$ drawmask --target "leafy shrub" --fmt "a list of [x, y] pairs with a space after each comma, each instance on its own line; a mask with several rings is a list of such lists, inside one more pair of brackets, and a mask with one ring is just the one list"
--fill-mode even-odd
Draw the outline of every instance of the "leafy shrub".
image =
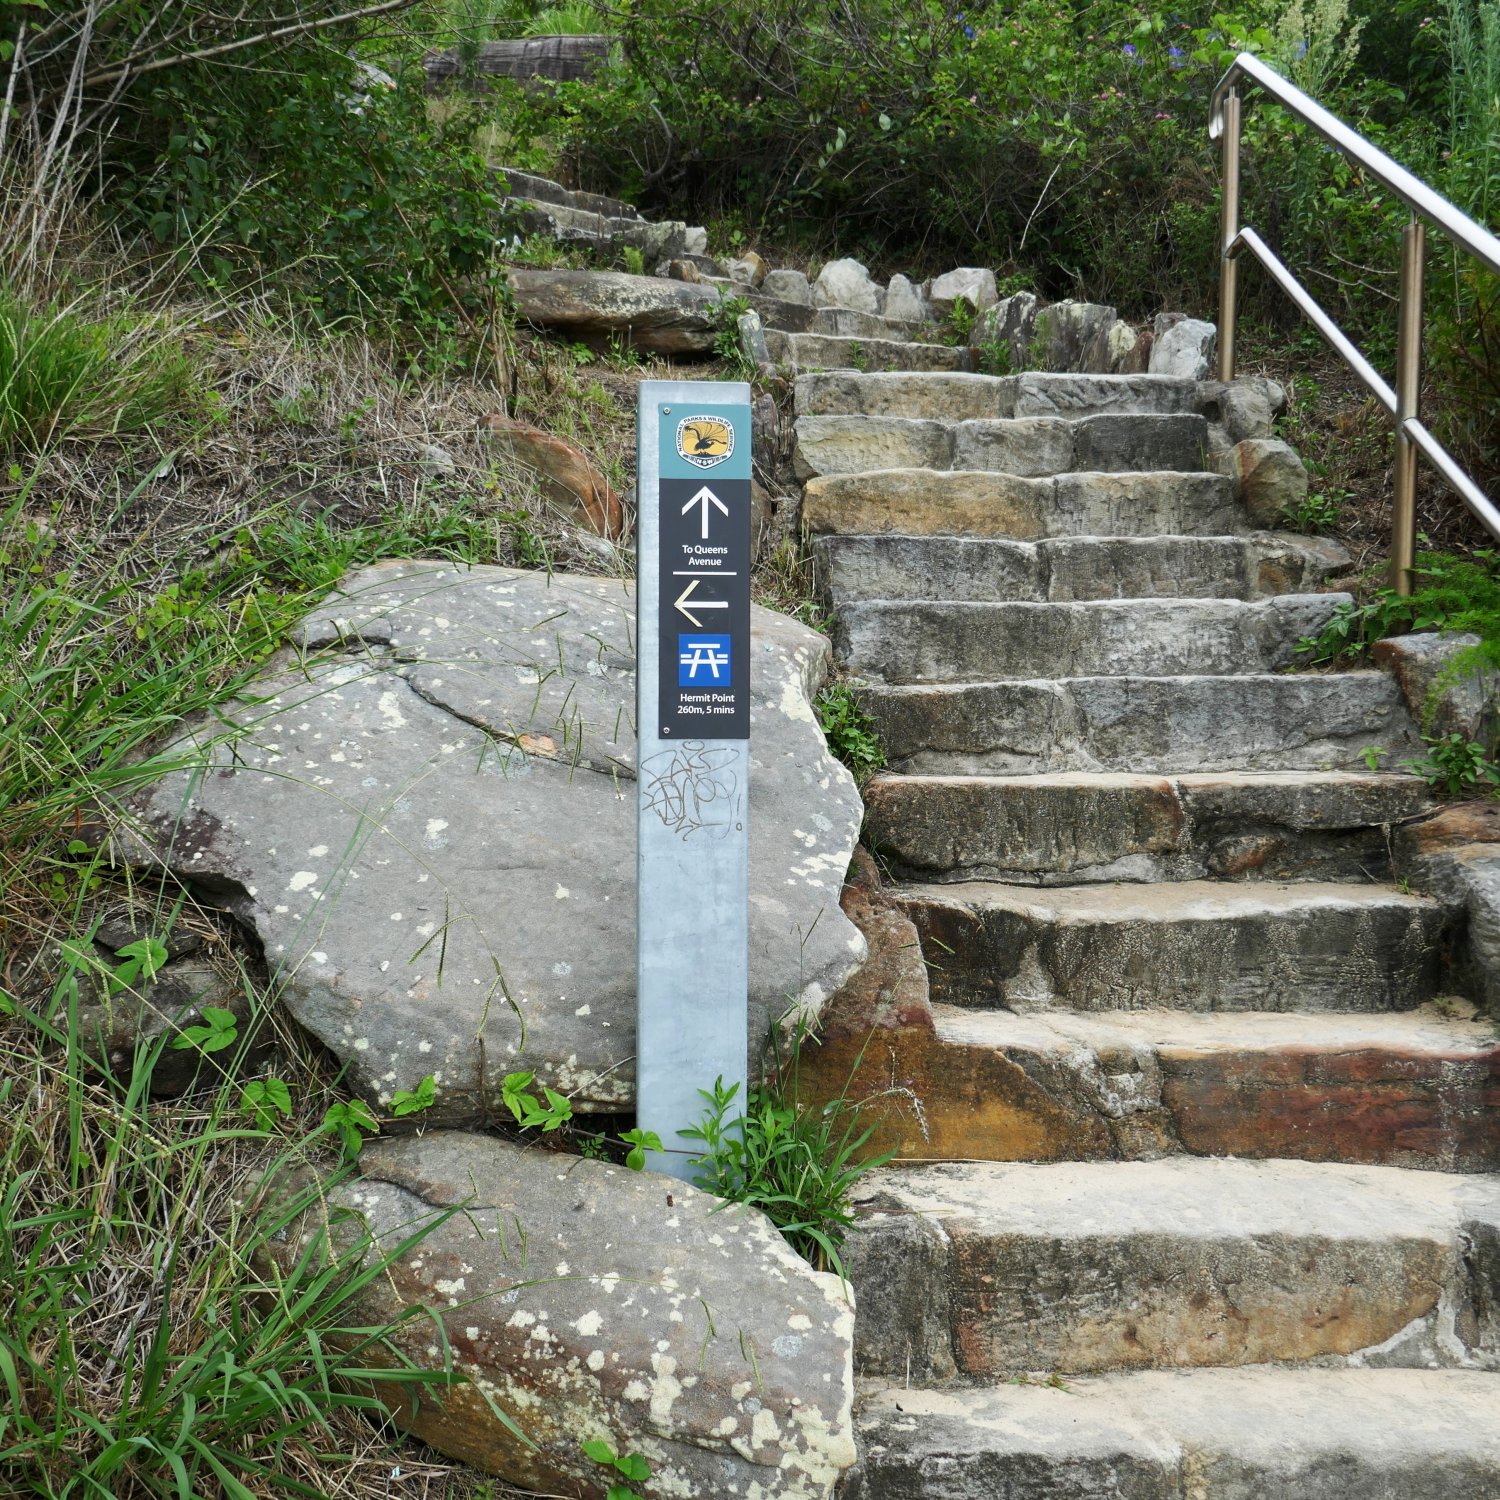
[[1471, 741], [1462, 733], [1454, 732], [1427, 741], [1427, 753], [1422, 757], [1404, 762], [1404, 767], [1423, 777], [1433, 789], [1451, 798], [1468, 796], [1480, 790], [1494, 792], [1500, 788], [1500, 770], [1481, 744]]
[[0, 454], [16, 446], [37, 450], [61, 436], [138, 431], [172, 415], [190, 414], [202, 404], [194, 365], [166, 326], [122, 313], [100, 319], [88, 317], [80, 303], [52, 302], [39, 306], [0, 281]]
[[1338, 524], [1349, 496], [1347, 492], [1332, 490], [1309, 493], [1296, 503], [1282, 506], [1278, 514], [1279, 521], [1290, 530], [1301, 532], [1321, 533], [1333, 530]]
[[886, 755], [873, 721], [860, 705], [852, 687], [847, 682], [838, 682], [824, 689], [815, 702], [820, 724], [832, 753], [847, 766], [861, 787], [875, 772], [887, 765]]
[[150, 128], [115, 153], [121, 175], [115, 189], [119, 210], [163, 244], [187, 246], [213, 276], [226, 281], [252, 270], [268, 271], [304, 296], [327, 319], [357, 314], [376, 323], [451, 324], [492, 317], [504, 285], [496, 264], [496, 243], [510, 226], [493, 172], [471, 142], [478, 118], [475, 108], [457, 110], [435, 124], [415, 77], [391, 89], [364, 83], [347, 56], [323, 51], [306, 73], [274, 75], [264, 83], [239, 78], [204, 89], [196, 71], [154, 89], [149, 107]]
[[1303, 649], [1318, 663], [1365, 654], [1376, 641], [1392, 635], [1431, 630], [1476, 633], [1481, 642], [1456, 658], [1448, 670], [1458, 676], [1482, 666], [1500, 667], [1500, 553], [1480, 549], [1471, 555], [1429, 552], [1419, 554], [1413, 569], [1413, 592], [1401, 597], [1389, 588], [1380, 588], [1367, 602], [1342, 604], [1319, 635], [1305, 639]]
[[[6, 123], [13, 139], [31, 145], [33, 183], [7, 170], [6, 187], [23, 202], [54, 193], [53, 179], [94, 183], [106, 216], [179, 252], [186, 267], [218, 284], [252, 277], [285, 287], [330, 319], [356, 314], [386, 324], [460, 326], [492, 318], [504, 288], [495, 261], [496, 242], [510, 227], [493, 174], [473, 142], [481, 111], [470, 106], [435, 119], [423, 94], [421, 69], [413, 67], [393, 88], [351, 54], [370, 34], [371, 18], [334, 0], [307, 0], [291, 22], [274, 0], [250, 0], [230, 18], [201, 0], [171, 0], [164, 11], [136, 0], [92, 0], [48, 10], [45, 25], [22, 25], [28, 7], [0, 3], [0, 84], [19, 107]], [[59, 149], [43, 146], [55, 130]]]
[[692, 1159], [696, 1185], [730, 1202], [745, 1203], [766, 1213], [790, 1244], [817, 1268], [844, 1272], [839, 1250], [853, 1217], [849, 1194], [861, 1176], [890, 1160], [889, 1154], [859, 1158], [873, 1130], [860, 1128], [860, 1105], [843, 1098], [816, 1107], [797, 1104], [795, 1086], [784, 1091], [774, 1076], [751, 1086], [743, 1115], [733, 1113], [741, 1088], [718, 1079], [712, 1091], [700, 1090], [707, 1110], [698, 1124], [677, 1133], [703, 1144], [703, 1155]]

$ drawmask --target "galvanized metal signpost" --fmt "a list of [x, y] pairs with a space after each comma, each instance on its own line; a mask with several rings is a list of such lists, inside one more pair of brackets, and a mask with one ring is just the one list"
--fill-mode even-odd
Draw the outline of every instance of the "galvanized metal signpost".
[[667, 1151], [651, 1154], [651, 1167], [681, 1177], [691, 1176], [677, 1131], [698, 1121], [704, 1106], [698, 1090], [739, 1082], [742, 1102], [747, 1074], [749, 698], [749, 608], [751, 447], [750, 389], [744, 383], [646, 382], [640, 388], [638, 419], [637, 639], [638, 853], [637, 1126], [657, 1133]]

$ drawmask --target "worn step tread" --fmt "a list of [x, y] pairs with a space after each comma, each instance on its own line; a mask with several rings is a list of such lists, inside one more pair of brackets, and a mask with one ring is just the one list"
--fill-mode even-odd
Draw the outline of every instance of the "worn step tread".
[[1144, 1162], [946, 1163], [880, 1168], [863, 1176], [853, 1196], [857, 1209], [912, 1213], [970, 1234], [998, 1238], [1029, 1236], [1083, 1240], [1105, 1237], [1156, 1235], [1197, 1239], [1249, 1239], [1276, 1234], [1325, 1240], [1394, 1241], [1404, 1238], [1454, 1238], [1460, 1225], [1482, 1212], [1500, 1218], [1500, 1179], [1368, 1165], [1226, 1158], [1173, 1157]]
[[967, 348], [929, 344], [911, 340], [851, 337], [834, 334], [792, 333], [766, 328], [767, 345], [774, 361], [802, 371], [843, 372], [856, 373], [860, 364], [884, 373], [916, 374], [968, 372], [971, 368], [975, 352]]
[[1361, 1014], [1126, 1012], [1029, 1014], [936, 1005], [931, 1036], [903, 1038], [899, 1073], [911, 1075], [923, 1102], [922, 1122], [889, 1110], [885, 1145], [905, 1158], [932, 1159], [945, 1155], [1000, 1160], [1149, 1159], [1168, 1154], [1335, 1161], [1453, 1172], [1493, 1172], [1500, 1168], [1500, 1026], [1452, 999], [1408, 1012]]
[[1137, 598], [1224, 598], [1245, 600], [1314, 591], [1329, 574], [1347, 570], [1349, 556], [1335, 543], [1286, 533], [1256, 532], [1221, 536], [1076, 536], [1019, 541], [990, 537], [871, 535], [830, 535], [818, 537], [814, 546], [824, 584], [835, 609], [856, 601], [1059, 602]]
[[[891, 1373], [892, 1338], [905, 1320], [913, 1348], [945, 1326], [957, 1371], [974, 1377], [1048, 1369], [1068, 1373], [1323, 1359], [1395, 1365], [1500, 1363], [1484, 1290], [1470, 1274], [1473, 1243], [1500, 1230], [1500, 1177], [1321, 1162], [1174, 1156], [1152, 1161], [952, 1162], [877, 1169], [863, 1178], [853, 1197], [859, 1224], [848, 1245], [848, 1268], [862, 1312], [874, 1322], [857, 1351], [870, 1373]], [[926, 1301], [920, 1318], [887, 1282], [888, 1263], [915, 1234], [927, 1237]], [[920, 1352], [923, 1370], [942, 1368], [941, 1339]]]
[[996, 472], [1026, 477], [1044, 477], [1075, 472], [1203, 471], [1206, 467], [1209, 434], [1206, 418], [1196, 413], [1103, 413], [1090, 415], [979, 419], [956, 422], [911, 417], [847, 415], [800, 416], [795, 420], [794, 474], [801, 480], [832, 475], [908, 469]]
[[865, 792], [868, 837], [897, 875], [929, 880], [975, 879], [1063, 884], [1103, 880], [1177, 880], [1209, 877], [1267, 879], [1305, 878], [1367, 880], [1390, 879], [1390, 827], [1423, 814], [1431, 804], [1426, 783], [1412, 774], [1336, 771], [1185, 773], [1166, 776], [1129, 772], [1066, 771], [1025, 775], [906, 775], [888, 772], [871, 780]]
[[1249, 520], [1229, 478], [1208, 472], [1161, 470], [1133, 473], [1079, 472], [1030, 478], [987, 470], [935, 470], [924, 467], [890, 468], [811, 478], [804, 490], [804, 521], [813, 534], [985, 537], [1027, 541], [1073, 536], [1148, 537], [1160, 535], [1217, 536], [1248, 531]]
[[1197, 1011], [1372, 1011], [1410, 1009], [1438, 993], [1441, 946], [1454, 918], [1453, 910], [1439, 901], [1385, 885], [1316, 881], [1255, 882], [1189, 880], [1148, 884], [1116, 883], [1058, 887], [972, 882], [900, 886], [893, 891], [919, 930], [935, 1000], [1027, 1010], [1107, 1011], [1170, 1008]]
[[1200, 413], [1210, 404], [1221, 387], [1194, 380], [1158, 375], [1094, 375], [1031, 373], [999, 377], [975, 373], [923, 375], [904, 371], [853, 371], [806, 375], [796, 382], [794, 397], [796, 415], [851, 415], [917, 417], [956, 420], [1109, 412], [1124, 414], [1165, 414]]
[[1218, 599], [1118, 599], [1052, 602], [849, 601], [834, 620], [835, 649], [856, 671], [890, 683], [927, 683], [1036, 678], [1262, 674], [1297, 664], [1299, 641], [1318, 633], [1350, 596], [1336, 593], [1284, 594], [1262, 602]]
[[863, 1458], [845, 1493], [847, 1500], [1196, 1500], [1492, 1500], [1500, 1491], [1500, 1376], [1468, 1371], [1253, 1368], [1138, 1373], [1077, 1379], [1060, 1389], [1041, 1384], [928, 1389], [901, 1384], [864, 1386], [856, 1410], [856, 1427]]
[[1087, 677], [929, 685], [868, 684], [858, 688], [860, 703], [872, 716], [894, 769], [916, 773], [1001, 774], [1062, 770], [1114, 770], [1162, 773], [1205, 771], [1354, 769], [1366, 765], [1365, 750], [1382, 749], [1386, 766], [1420, 754], [1423, 747], [1394, 679], [1381, 671], [1333, 673]]
[[911, 342], [927, 328], [923, 323], [907, 320], [886, 318], [882, 315], [833, 306], [815, 307], [807, 327], [791, 331], [803, 331], [818, 335], [867, 340], [886, 340], [894, 342]]

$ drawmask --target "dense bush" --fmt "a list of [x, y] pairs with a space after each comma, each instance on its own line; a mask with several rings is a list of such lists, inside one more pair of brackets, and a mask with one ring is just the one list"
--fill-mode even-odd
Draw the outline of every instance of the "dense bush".
[[33, 8], [0, 2], [0, 83], [25, 104], [7, 124], [12, 150], [4, 184], [11, 199], [53, 196], [65, 214], [71, 198], [56, 185], [70, 173], [99, 185], [99, 206], [128, 232], [180, 250], [193, 271], [219, 283], [250, 274], [282, 285], [330, 317], [357, 313], [378, 322], [459, 322], [490, 313], [499, 284], [494, 249], [507, 224], [492, 173], [474, 142], [474, 113], [454, 110], [438, 122], [422, 92], [420, 68], [392, 83], [356, 60], [356, 50], [371, 43], [367, 10], [403, 10], [412, 0], [361, 7], [320, 0], [302, 6], [288, 36], [285, 7], [254, 0], [229, 17], [199, 0], [173, 0], [164, 8], [129, 0], [84, 0], [28, 20]]
[[[564, 85], [516, 105], [516, 135], [553, 142], [585, 185], [640, 197], [704, 222], [722, 216], [816, 251], [852, 251], [891, 268], [988, 261], [1051, 295], [1085, 295], [1141, 316], [1172, 304], [1211, 314], [1217, 287], [1218, 149], [1207, 140], [1208, 97], [1235, 52], [1252, 50], [1470, 213], [1489, 223], [1500, 201], [1500, 0], [1253, 0], [1158, 9], [1124, 0], [841, 0], [816, 7], [748, 0], [682, 8], [672, 0], [635, 0], [619, 21], [625, 45], [616, 63], [596, 85]], [[1244, 115], [1244, 214], [1378, 363], [1394, 360], [1394, 305], [1404, 206], [1253, 89]], [[1433, 238], [1429, 284], [1429, 355], [1442, 397], [1432, 412], [1443, 435], [1481, 468], [1500, 450], [1500, 287]], [[1290, 327], [1297, 316], [1269, 280], [1251, 268], [1244, 279], [1245, 313]]]
[[[1370, 15], [1352, 14], [1346, 0], [1242, 0], [1229, 14], [1204, 4], [1163, 11], [1122, 0], [842, 0], [817, 8], [743, 0], [683, 9], [668, 0], [639, 0], [624, 13], [622, 58], [598, 85], [561, 87], [520, 107], [520, 135], [553, 137], [588, 184], [650, 196], [701, 219], [732, 213], [773, 231], [881, 255], [977, 256], [1030, 271], [1046, 292], [1082, 291], [1139, 311], [1173, 300], [1205, 308], [1216, 279], [1217, 153], [1207, 139], [1208, 95], [1238, 49], [1263, 53], [1292, 78], [1420, 172], [1446, 177], [1451, 103], [1445, 44], [1455, 25], [1435, 27], [1418, 6], [1361, 0]], [[1319, 265], [1328, 300], [1358, 324], [1390, 323], [1381, 293], [1395, 265], [1392, 206], [1276, 109], [1256, 100], [1246, 113], [1246, 213], [1297, 267]], [[1495, 0], [1453, 0], [1488, 13]]]

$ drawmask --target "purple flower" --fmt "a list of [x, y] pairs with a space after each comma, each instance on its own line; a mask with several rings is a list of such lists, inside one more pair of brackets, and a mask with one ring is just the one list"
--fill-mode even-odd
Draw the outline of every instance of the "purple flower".
[[975, 36], [975, 32], [972, 26], [966, 24], [964, 27], [964, 33], [967, 39], [973, 40]]
[[1127, 43], [1122, 49], [1125, 56], [1129, 58], [1134, 59], [1137, 55], [1137, 50], [1133, 44]]
[[1168, 49], [1169, 62], [1171, 67], [1176, 68], [1183, 66], [1183, 61], [1185, 55], [1183, 49], [1173, 46]]

